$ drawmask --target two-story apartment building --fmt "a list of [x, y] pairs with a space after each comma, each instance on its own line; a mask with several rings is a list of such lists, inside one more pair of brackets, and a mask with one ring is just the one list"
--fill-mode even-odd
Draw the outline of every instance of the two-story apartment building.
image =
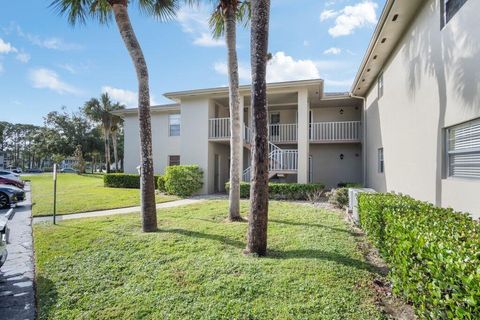
[[[298, 182], [302, 183], [321, 182], [332, 188], [341, 182], [362, 182], [362, 149], [361, 145], [362, 129], [362, 100], [349, 97], [348, 93], [339, 93], [323, 94], [323, 80], [306, 80], [268, 84], [270, 171], [271, 179], [275, 181]], [[204, 187], [201, 193], [211, 193], [223, 191], [229, 175], [229, 149], [230, 125], [227, 87], [214, 88], [167, 93], [167, 97], [179, 103], [152, 107], [152, 131], [154, 164], [156, 172], [163, 173], [165, 166], [179, 164], [197, 164], [204, 170]], [[137, 109], [128, 109], [120, 112], [125, 120], [125, 172], [135, 172], [139, 162], [139, 142]], [[250, 93], [250, 86], [240, 87], [243, 129], [243, 180], [250, 181], [250, 144], [251, 140]]]
[[[268, 89], [270, 160], [271, 178], [278, 181], [321, 182], [332, 188], [340, 182], [359, 182], [378, 191], [396, 191], [443, 206], [469, 212], [480, 218], [480, 49], [479, 22], [480, 0], [415, 0], [403, 1], [387, 0], [362, 63], [358, 71], [350, 93], [323, 93], [323, 80], [311, 80], [269, 84]], [[224, 182], [228, 180], [229, 148], [228, 88], [213, 88], [169, 93], [164, 95], [178, 104], [152, 107], [152, 112], [155, 170], [161, 173], [168, 164], [198, 164], [205, 172], [203, 193], [222, 191]], [[122, 111], [125, 120], [125, 171], [135, 173], [139, 160], [139, 143], [137, 113], [136, 109]], [[250, 105], [250, 86], [243, 86], [240, 91], [244, 125], [243, 178], [249, 180]]]

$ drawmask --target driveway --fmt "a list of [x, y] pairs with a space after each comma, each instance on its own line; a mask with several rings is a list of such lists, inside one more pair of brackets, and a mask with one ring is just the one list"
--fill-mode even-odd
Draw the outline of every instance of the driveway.
[[[34, 267], [32, 237], [31, 218], [31, 206], [29, 186], [26, 186], [27, 200], [18, 205], [7, 224], [10, 232], [8, 241], [7, 248], [9, 254], [6, 262], [0, 271], [0, 318], [3, 320], [14, 320], [35, 319], [34, 272]], [[0, 214], [5, 214], [7, 210], [2, 210]]]

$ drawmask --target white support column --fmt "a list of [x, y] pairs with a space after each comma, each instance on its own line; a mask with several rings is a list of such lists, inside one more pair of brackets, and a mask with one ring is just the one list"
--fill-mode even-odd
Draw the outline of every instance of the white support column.
[[297, 183], [308, 183], [309, 169], [309, 112], [308, 89], [302, 89], [298, 91], [298, 174]]

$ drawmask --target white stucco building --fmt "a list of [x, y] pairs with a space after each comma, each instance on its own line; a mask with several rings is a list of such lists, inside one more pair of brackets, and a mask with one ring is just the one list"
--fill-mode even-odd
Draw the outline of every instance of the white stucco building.
[[[395, 191], [442, 206], [448, 206], [480, 216], [480, 51], [480, 37], [477, 32], [479, 24], [475, 13], [480, 12], [480, 0], [419, 0], [399, 1], [387, 0], [378, 24], [354, 82], [350, 93], [324, 93], [322, 79], [269, 84], [268, 88], [271, 176], [273, 180], [305, 183], [320, 182], [332, 188], [340, 182], [358, 182], [382, 192]], [[178, 103], [152, 107], [152, 127], [155, 172], [162, 173], [168, 164], [198, 164], [204, 171], [204, 193], [223, 191], [229, 169], [229, 131], [228, 88], [212, 88], [169, 93], [164, 95]], [[139, 132], [136, 108], [120, 111], [125, 120], [125, 172], [136, 172], [140, 154]], [[250, 133], [250, 86], [242, 86], [240, 90], [244, 128], [243, 169], [245, 181], [249, 179]]]

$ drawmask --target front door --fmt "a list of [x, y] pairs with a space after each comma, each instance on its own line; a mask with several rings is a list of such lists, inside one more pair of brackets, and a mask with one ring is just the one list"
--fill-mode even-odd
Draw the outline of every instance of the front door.
[[279, 135], [280, 127], [279, 129], [280, 119], [280, 113], [278, 112], [273, 112], [271, 113], [270, 114], [270, 130], [271, 128], [270, 135], [273, 136], [278, 137]]
[[217, 154], [215, 154], [214, 159], [214, 192], [217, 193], [220, 191], [219, 188], [219, 183], [220, 173], [219, 175], [220, 168], [220, 164], [219, 155]]

